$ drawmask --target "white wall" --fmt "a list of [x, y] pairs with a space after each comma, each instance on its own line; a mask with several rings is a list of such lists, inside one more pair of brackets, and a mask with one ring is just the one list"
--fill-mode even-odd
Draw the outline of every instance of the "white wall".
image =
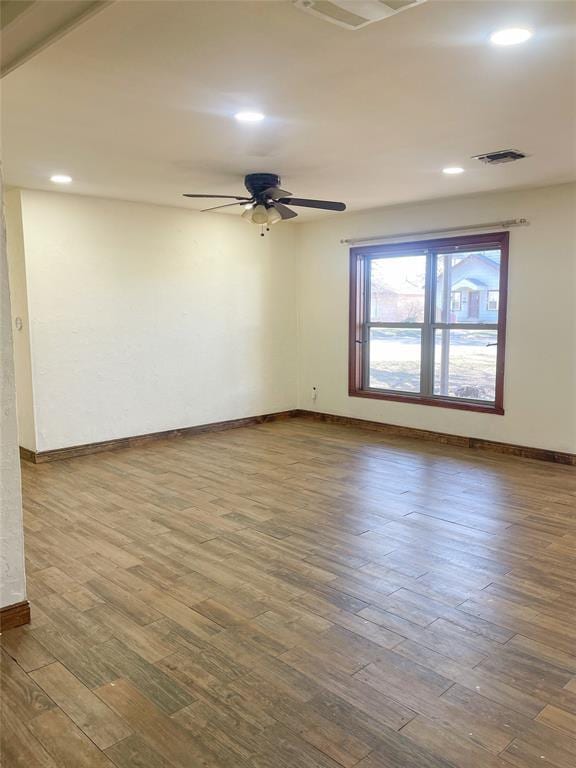
[[291, 409], [296, 404], [295, 227], [278, 227], [262, 239], [257, 228], [235, 217], [201, 214], [180, 209], [63, 194], [23, 190], [21, 195], [31, 331], [37, 447], [39, 451]]
[[[299, 407], [306, 409], [437, 431], [576, 453], [576, 185], [562, 185], [548, 188], [454, 198], [331, 217], [301, 225], [299, 268]], [[505, 416], [499, 416], [387, 401], [348, 397], [348, 247], [339, 243], [342, 238], [372, 236], [463, 225], [520, 217], [530, 219], [531, 226], [511, 230], [508, 321], [505, 380]], [[312, 386], [318, 386], [318, 401], [312, 402]]]
[[[6, 231], [8, 250], [8, 262], [13, 331], [19, 442], [21, 446], [32, 451], [36, 450], [35, 422], [31, 355], [26, 270], [21, 211], [20, 190], [12, 190], [6, 193]], [[20, 322], [20, 328], [15, 327], [17, 318]]]
[[10, 297], [8, 285], [8, 267], [6, 253], [4, 209], [2, 210], [0, 228], [0, 608], [24, 601], [26, 597], [26, 590], [24, 570], [23, 535], [19, 456], [16, 416], [16, 401], [13, 346], [11, 323]]

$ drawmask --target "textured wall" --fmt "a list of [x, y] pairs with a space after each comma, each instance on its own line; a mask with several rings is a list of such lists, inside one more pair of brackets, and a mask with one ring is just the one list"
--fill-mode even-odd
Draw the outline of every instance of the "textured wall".
[[68, 194], [22, 190], [21, 197], [32, 354], [33, 387], [38, 451], [251, 416], [294, 408], [296, 403], [295, 227], [278, 225], [265, 237], [260, 238], [258, 228], [237, 217]]
[[0, 608], [25, 600], [25, 585], [19, 455], [16, 413], [16, 402], [13, 346], [8, 279], [8, 268], [6, 251], [4, 211], [2, 209], [0, 241]]
[[[9, 276], [12, 317], [18, 422], [19, 442], [22, 447], [35, 451], [36, 447], [35, 421], [33, 391], [31, 346], [25, 258], [21, 211], [20, 190], [11, 190], [6, 193], [6, 206], [5, 210]], [[20, 327], [16, 328], [16, 319], [20, 320]]]

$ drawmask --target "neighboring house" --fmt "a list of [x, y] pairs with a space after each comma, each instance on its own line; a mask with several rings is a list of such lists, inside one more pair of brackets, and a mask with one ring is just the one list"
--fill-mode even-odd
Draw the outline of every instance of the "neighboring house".
[[[465, 257], [451, 267], [451, 290], [448, 317], [443, 321], [448, 322], [457, 322], [498, 323], [499, 297], [499, 254], [494, 252], [475, 252]], [[444, 275], [439, 274], [437, 284], [437, 303], [440, 308], [442, 304]]]
[[[497, 323], [499, 304], [499, 251], [473, 252], [456, 261], [460, 257], [452, 255], [452, 261], [450, 278], [451, 290], [449, 301], [449, 311], [445, 317], [440, 317], [443, 303], [444, 273], [440, 272], [437, 279], [437, 291], [438, 321], [457, 323]], [[424, 277], [411, 282], [405, 278], [396, 280], [394, 287], [375, 280], [372, 282], [371, 305], [373, 318], [381, 322], [421, 322], [424, 305], [423, 291]], [[445, 266], [448, 257], [444, 257], [441, 266]]]

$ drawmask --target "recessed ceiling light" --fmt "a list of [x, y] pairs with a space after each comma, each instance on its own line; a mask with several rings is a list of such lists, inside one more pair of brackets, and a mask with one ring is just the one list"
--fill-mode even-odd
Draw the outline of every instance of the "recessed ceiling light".
[[55, 174], [50, 177], [50, 181], [54, 183], [61, 184], [68, 184], [72, 182], [72, 177], [68, 175], [62, 174]]
[[464, 170], [462, 167], [452, 166], [453, 167], [448, 167], [444, 168], [442, 172], [447, 175], [456, 175], [460, 174], [464, 172]]
[[492, 34], [490, 39], [493, 45], [504, 46], [515, 45], [523, 43], [530, 39], [533, 34], [531, 30], [520, 28], [510, 28], [497, 31]]
[[240, 111], [234, 115], [235, 119], [241, 122], [258, 122], [262, 121], [266, 116], [262, 113], [254, 111]]

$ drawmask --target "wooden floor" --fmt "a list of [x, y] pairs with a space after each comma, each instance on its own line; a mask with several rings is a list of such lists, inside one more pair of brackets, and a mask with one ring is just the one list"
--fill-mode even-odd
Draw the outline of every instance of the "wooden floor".
[[379, 433], [299, 419], [204, 435], [41, 465], [23, 465], [31, 625], [3, 635], [4, 768], [137, 768], [194, 768], [201, 766], [268, 768], [511, 768], [574, 768], [576, 761], [576, 474], [573, 468], [387, 437]]

